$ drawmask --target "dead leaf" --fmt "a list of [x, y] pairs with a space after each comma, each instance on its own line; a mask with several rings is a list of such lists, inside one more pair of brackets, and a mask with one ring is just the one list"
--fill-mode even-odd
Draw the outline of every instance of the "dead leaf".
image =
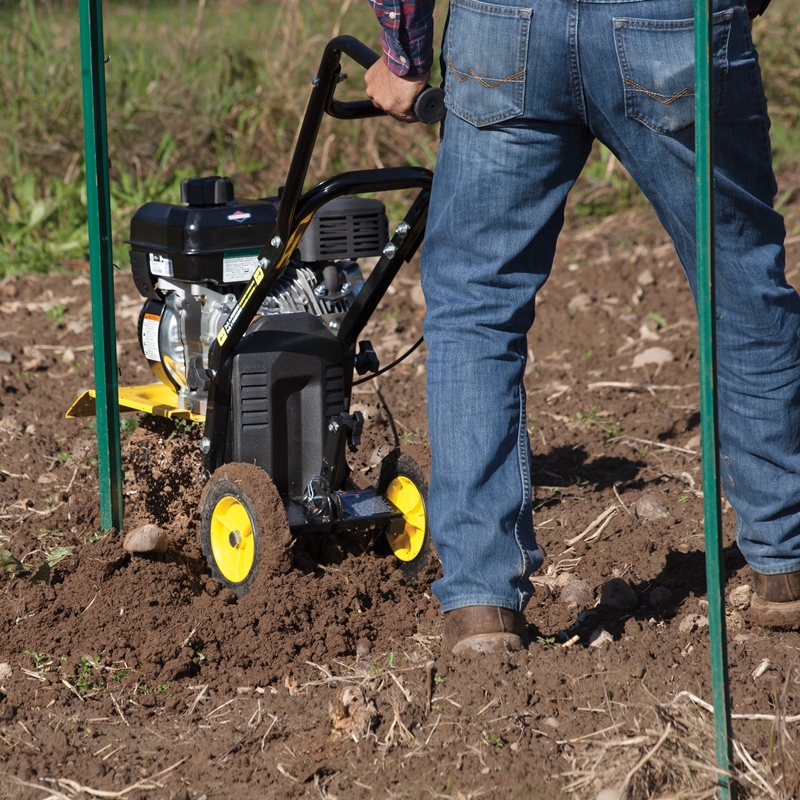
[[651, 364], [660, 365], [674, 361], [674, 355], [670, 350], [660, 347], [652, 347], [643, 351], [635, 356], [632, 363], [632, 368], [636, 368], [641, 367], [647, 364]]

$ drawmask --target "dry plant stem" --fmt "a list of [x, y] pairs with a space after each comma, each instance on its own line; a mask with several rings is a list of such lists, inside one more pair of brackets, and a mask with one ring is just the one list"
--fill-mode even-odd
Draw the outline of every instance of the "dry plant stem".
[[592, 538], [598, 536], [610, 519], [616, 512], [616, 506], [611, 506], [605, 510], [586, 527], [583, 532], [571, 539], [565, 541], [566, 545], [571, 546], [585, 538], [589, 534], [598, 526], [604, 523]]
[[109, 692], [109, 694], [117, 712], [122, 720], [126, 726], [130, 727], [130, 726], [121, 709], [116, 699], [113, 694]]
[[[686, 697], [709, 712], [714, 714], [714, 706], [688, 691], [682, 691], [676, 696], [672, 702], [673, 705], [683, 697]], [[765, 714], [731, 714], [732, 719], [773, 721], [777, 718], [775, 714]], [[789, 723], [800, 722], [800, 715], [795, 715], [790, 717], [785, 717], [784, 722]]]
[[619, 789], [620, 796], [624, 797], [626, 793], [631, 780], [634, 776], [656, 753], [667, 739], [672, 729], [671, 723], [668, 723], [666, 728], [657, 742], [651, 750], [644, 756], [637, 763], [628, 773]]
[[650, 392], [657, 391], [681, 391], [687, 389], [694, 388], [698, 384], [676, 385], [656, 385], [631, 382], [605, 381], [600, 382], [595, 382], [587, 384], [587, 388], [591, 390], [603, 388], [617, 388], [623, 390], [642, 390]]
[[[180, 760], [171, 766], [166, 768], [119, 791], [111, 791], [99, 790], [84, 786], [72, 780], [64, 778], [54, 779], [58, 784], [67, 788], [76, 793], [84, 793], [96, 797], [112, 800], [123, 797], [133, 791], [142, 790], [150, 790], [162, 788], [155, 780], [165, 775], [189, 759], [187, 757]], [[31, 786], [36, 786], [36, 784], [25, 784]], [[58, 797], [65, 797], [59, 793]], [[44, 788], [38, 786], [35, 788]]]
[[618, 501], [622, 507], [627, 513], [629, 516], [633, 516], [633, 514], [629, 508], [625, 504], [622, 500], [615, 483], [612, 488]]
[[660, 442], [624, 435], [619, 436], [608, 439], [609, 443], [621, 440], [627, 440], [645, 444], [665, 450], [679, 452], [691, 455], [696, 455], [697, 451], [695, 450], [664, 444]]
[[194, 711], [198, 703], [202, 699], [206, 692], [208, 688], [208, 684], [201, 686], [200, 690], [187, 710], [185, 715], [191, 715]]

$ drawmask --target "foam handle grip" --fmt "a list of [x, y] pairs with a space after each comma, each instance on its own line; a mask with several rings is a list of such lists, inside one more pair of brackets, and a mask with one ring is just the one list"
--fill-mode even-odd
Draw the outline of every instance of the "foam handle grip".
[[417, 97], [413, 105], [413, 110], [419, 121], [425, 124], [432, 124], [441, 121], [446, 113], [446, 109], [444, 101], [444, 90], [439, 87], [432, 87], [428, 86]]

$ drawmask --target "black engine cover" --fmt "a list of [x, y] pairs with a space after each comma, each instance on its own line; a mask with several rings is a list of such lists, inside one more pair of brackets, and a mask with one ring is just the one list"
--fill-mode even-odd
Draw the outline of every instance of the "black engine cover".
[[300, 501], [310, 480], [320, 474], [329, 419], [345, 411], [344, 373], [345, 359], [341, 343], [317, 317], [303, 313], [260, 317], [242, 340], [234, 356], [227, 461], [255, 463], [270, 475], [282, 496]]

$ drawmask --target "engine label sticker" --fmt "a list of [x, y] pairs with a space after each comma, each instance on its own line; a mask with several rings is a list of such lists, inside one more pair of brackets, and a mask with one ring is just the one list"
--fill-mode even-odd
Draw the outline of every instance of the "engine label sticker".
[[141, 336], [142, 349], [146, 358], [151, 361], [160, 362], [161, 358], [159, 346], [159, 336], [160, 316], [150, 313], [146, 313], [142, 321]]
[[151, 274], [162, 277], [172, 277], [174, 273], [172, 260], [158, 254], [150, 253], [149, 256], [149, 263]]
[[249, 282], [258, 266], [258, 256], [261, 250], [253, 250], [251, 251], [241, 251], [234, 253], [223, 253], [223, 281], [226, 283], [236, 283]]

